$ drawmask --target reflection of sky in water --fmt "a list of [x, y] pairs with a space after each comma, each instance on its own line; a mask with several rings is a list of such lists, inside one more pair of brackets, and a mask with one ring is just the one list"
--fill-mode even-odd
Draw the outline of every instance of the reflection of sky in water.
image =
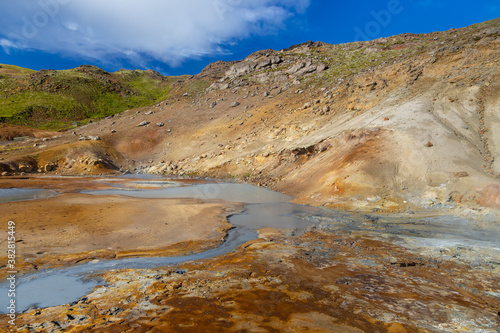
[[56, 192], [49, 190], [24, 189], [12, 188], [10, 189], [0, 189], [0, 203], [8, 202], [25, 200], [38, 199], [47, 198], [56, 195]]
[[246, 212], [243, 214], [239, 214], [231, 217], [231, 223], [238, 225], [242, 225], [256, 230], [263, 227], [271, 227], [281, 229], [298, 229], [300, 232], [304, 230], [315, 223], [309, 221], [305, 219], [300, 218], [300, 214], [313, 213], [319, 210], [319, 209], [312, 207], [304, 206], [288, 203], [265, 203], [261, 204], [251, 204], [246, 206]]
[[[249, 241], [257, 238], [257, 232], [244, 227], [229, 230], [227, 239], [220, 247], [196, 254], [177, 257], [159, 257], [129, 258], [114, 260], [93, 261], [65, 269], [55, 269], [37, 272], [17, 280], [16, 299], [17, 311], [21, 312], [31, 307], [44, 307], [55, 306], [68, 303], [76, 300], [80, 297], [87, 294], [96, 286], [100, 284], [97, 279], [83, 279], [87, 275], [112, 269], [126, 269], [130, 268], [143, 269], [179, 264], [188, 261], [195, 261], [218, 256], [232, 251], [237, 247]], [[8, 287], [5, 283], [0, 286], [0, 313], [5, 313], [8, 302]]]
[[217, 199], [235, 202], [250, 203], [260, 203], [287, 202], [294, 198], [289, 196], [263, 188], [244, 184], [217, 183], [207, 184], [175, 187], [155, 190], [123, 190], [115, 189], [111, 190], [85, 191], [84, 193], [99, 195], [123, 195], [144, 198], [191, 198], [207, 200]]
[[[33, 284], [29, 282], [20, 284], [16, 287], [16, 303], [18, 310], [23, 310], [30, 307], [41, 308], [51, 306], [55, 304], [66, 304], [71, 302], [91, 291], [96, 285], [96, 280], [82, 279], [82, 276], [66, 274], [53, 274], [47, 276], [35, 278], [37, 280], [32, 280], [36, 286], [34, 289]], [[8, 295], [0, 295], [0, 300]], [[7, 303], [2, 300], [2, 305]], [[2, 287], [1, 292], [5, 293]]]

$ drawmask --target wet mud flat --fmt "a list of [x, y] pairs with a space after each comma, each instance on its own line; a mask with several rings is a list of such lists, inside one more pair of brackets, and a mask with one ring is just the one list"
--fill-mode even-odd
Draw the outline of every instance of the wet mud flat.
[[[294, 210], [289, 210], [294, 219], [303, 221], [307, 227], [300, 233], [294, 225], [258, 227], [258, 238], [245, 242], [229, 252], [209, 258], [201, 258], [167, 266], [136, 268], [119, 267], [96, 272], [89, 278], [98, 278], [101, 282], [92, 291], [67, 304], [37, 309], [30, 309], [18, 315], [15, 328], [8, 325], [6, 315], [0, 316], [0, 328], [10, 332], [212, 332], [266, 332], [270, 331], [291, 332], [498, 332], [500, 321], [500, 249], [497, 224], [494, 216], [484, 215], [464, 217], [435, 212], [406, 215], [363, 214], [325, 210]], [[250, 203], [245, 205], [246, 213], [235, 216], [244, 219], [253, 216], [263, 221], [274, 209], [256, 205], [254, 213]], [[210, 197], [194, 199], [203, 204], [233, 205], [231, 209], [241, 209], [241, 205]], [[104, 201], [123, 197], [104, 192], [99, 198]], [[189, 200], [157, 198], [154, 200]], [[288, 215], [276, 214], [278, 220]], [[96, 194], [77, 194], [86, 197]]]
[[[17, 253], [16, 268], [20, 274], [52, 267], [62, 267], [91, 260], [138, 256], [177, 255], [190, 252], [198, 252], [218, 245], [232, 226], [227, 221], [226, 217], [240, 209], [237, 204], [226, 202], [210, 202], [193, 199], [150, 199], [121, 196], [97, 196], [81, 193], [84, 188], [79, 178], [43, 178], [34, 180], [33, 184], [24, 183], [29, 186], [43, 188], [34, 190], [20, 189], [0, 189], [0, 193], [5, 192], [4, 198], [14, 198], [29, 199], [0, 204], [0, 215], [6, 221], [15, 221], [17, 231], [16, 244]], [[87, 179], [90, 188], [121, 188], [129, 191], [132, 186], [135, 190], [174, 186], [180, 184], [167, 181], [142, 181], [123, 179], [104, 179]], [[0, 245], [7, 249], [7, 236], [0, 240]], [[7, 256], [0, 256], [0, 263], [5, 267]], [[6, 269], [1, 269], [0, 276], [5, 277]]]

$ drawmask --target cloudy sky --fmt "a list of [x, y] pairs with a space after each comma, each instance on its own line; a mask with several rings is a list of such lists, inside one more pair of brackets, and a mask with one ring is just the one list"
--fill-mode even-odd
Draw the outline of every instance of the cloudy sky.
[[422, 33], [465, 26], [500, 16], [500, 4], [498, 0], [476, 0], [472, 6], [469, 0], [360, 0], [351, 2], [330, 0], [88, 0], [0, 0], [0, 63], [13, 64], [38, 70], [47, 68], [60, 69], [75, 67], [81, 64], [93, 64], [110, 71], [126, 68], [155, 69], [165, 74], [195, 74], [210, 62], [217, 60], [238, 60], [255, 51], [268, 48], [279, 49], [309, 40], [336, 43], [387, 36], [407, 32]]

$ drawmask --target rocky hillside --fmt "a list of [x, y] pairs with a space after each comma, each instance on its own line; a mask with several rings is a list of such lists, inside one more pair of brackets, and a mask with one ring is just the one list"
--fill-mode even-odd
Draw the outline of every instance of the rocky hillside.
[[[269, 50], [259, 51], [238, 62], [211, 64], [199, 74], [176, 83], [176, 93], [154, 105], [124, 112], [62, 134], [47, 141], [40, 139], [11, 143], [3, 150], [1, 167], [6, 175], [18, 172], [21, 161], [32, 161], [26, 171], [49, 170], [58, 174], [101, 173], [110, 168], [115, 170], [237, 179], [267, 186], [294, 196], [303, 203], [353, 209], [395, 211], [463, 205], [500, 207], [500, 76], [500, 18], [465, 28], [422, 35], [407, 34], [363, 42], [335, 45], [308, 42], [279, 51]], [[94, 138], [94, 144], [85, 143], [88, 138]], [[123, 86], [121, 93], [130, 95]]]

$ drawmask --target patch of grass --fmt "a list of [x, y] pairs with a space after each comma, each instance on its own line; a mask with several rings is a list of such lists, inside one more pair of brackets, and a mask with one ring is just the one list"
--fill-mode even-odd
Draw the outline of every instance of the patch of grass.
[[[394, 49], [382, 49], [376, 52], [365, 52], [368, 47], [350, 49], [346, 49], [339, 47], [334, 47], [324, 53], [321, 60], [330, 67], [325, 72], [315, 75], [307, 80], [309, 84], [315, 80], [320, 80], [323, 82], [330, 82], [338, 78], [344, 78], [363, 71], [369, 68], [378, 66], [385, 62], [403, 55], [413, 53], [417, 51], [418, 47], [414, 46], [413, 47]], [[392, 45], [399, 45], [402, 41], [395, 39], [387, 43], [385, 43], [380, 47], [388, 47]]]
[[[80, 121], [92, 118], [100, 118], [122, 112], [128, 109], [150, 105], [169, 96], [172, 84], [177, 81], [177, 77], [165, 77], [155, 71], [132, 71], [122, 70], [115, 73], [110, 73], [93, 66], [81, 66], [74, 69], [58, 71], [44, 70], [37, 72], [31, 70], [9, 65], [0, 65], [0, 117], [4, 122], [34, 127], [54, 130], [68, 128], [73, 121]], [[205, 88], [205, 84], [193, 84], [188, 88], [194, 92]]]
[[24, 68], [18, 66], [5, 64], [0, 64], [0, 74], [4, 75], [7, 77], [17, 76], [20, 75], [24, 75], [36, 72], [36, 71], [30, 69]]

